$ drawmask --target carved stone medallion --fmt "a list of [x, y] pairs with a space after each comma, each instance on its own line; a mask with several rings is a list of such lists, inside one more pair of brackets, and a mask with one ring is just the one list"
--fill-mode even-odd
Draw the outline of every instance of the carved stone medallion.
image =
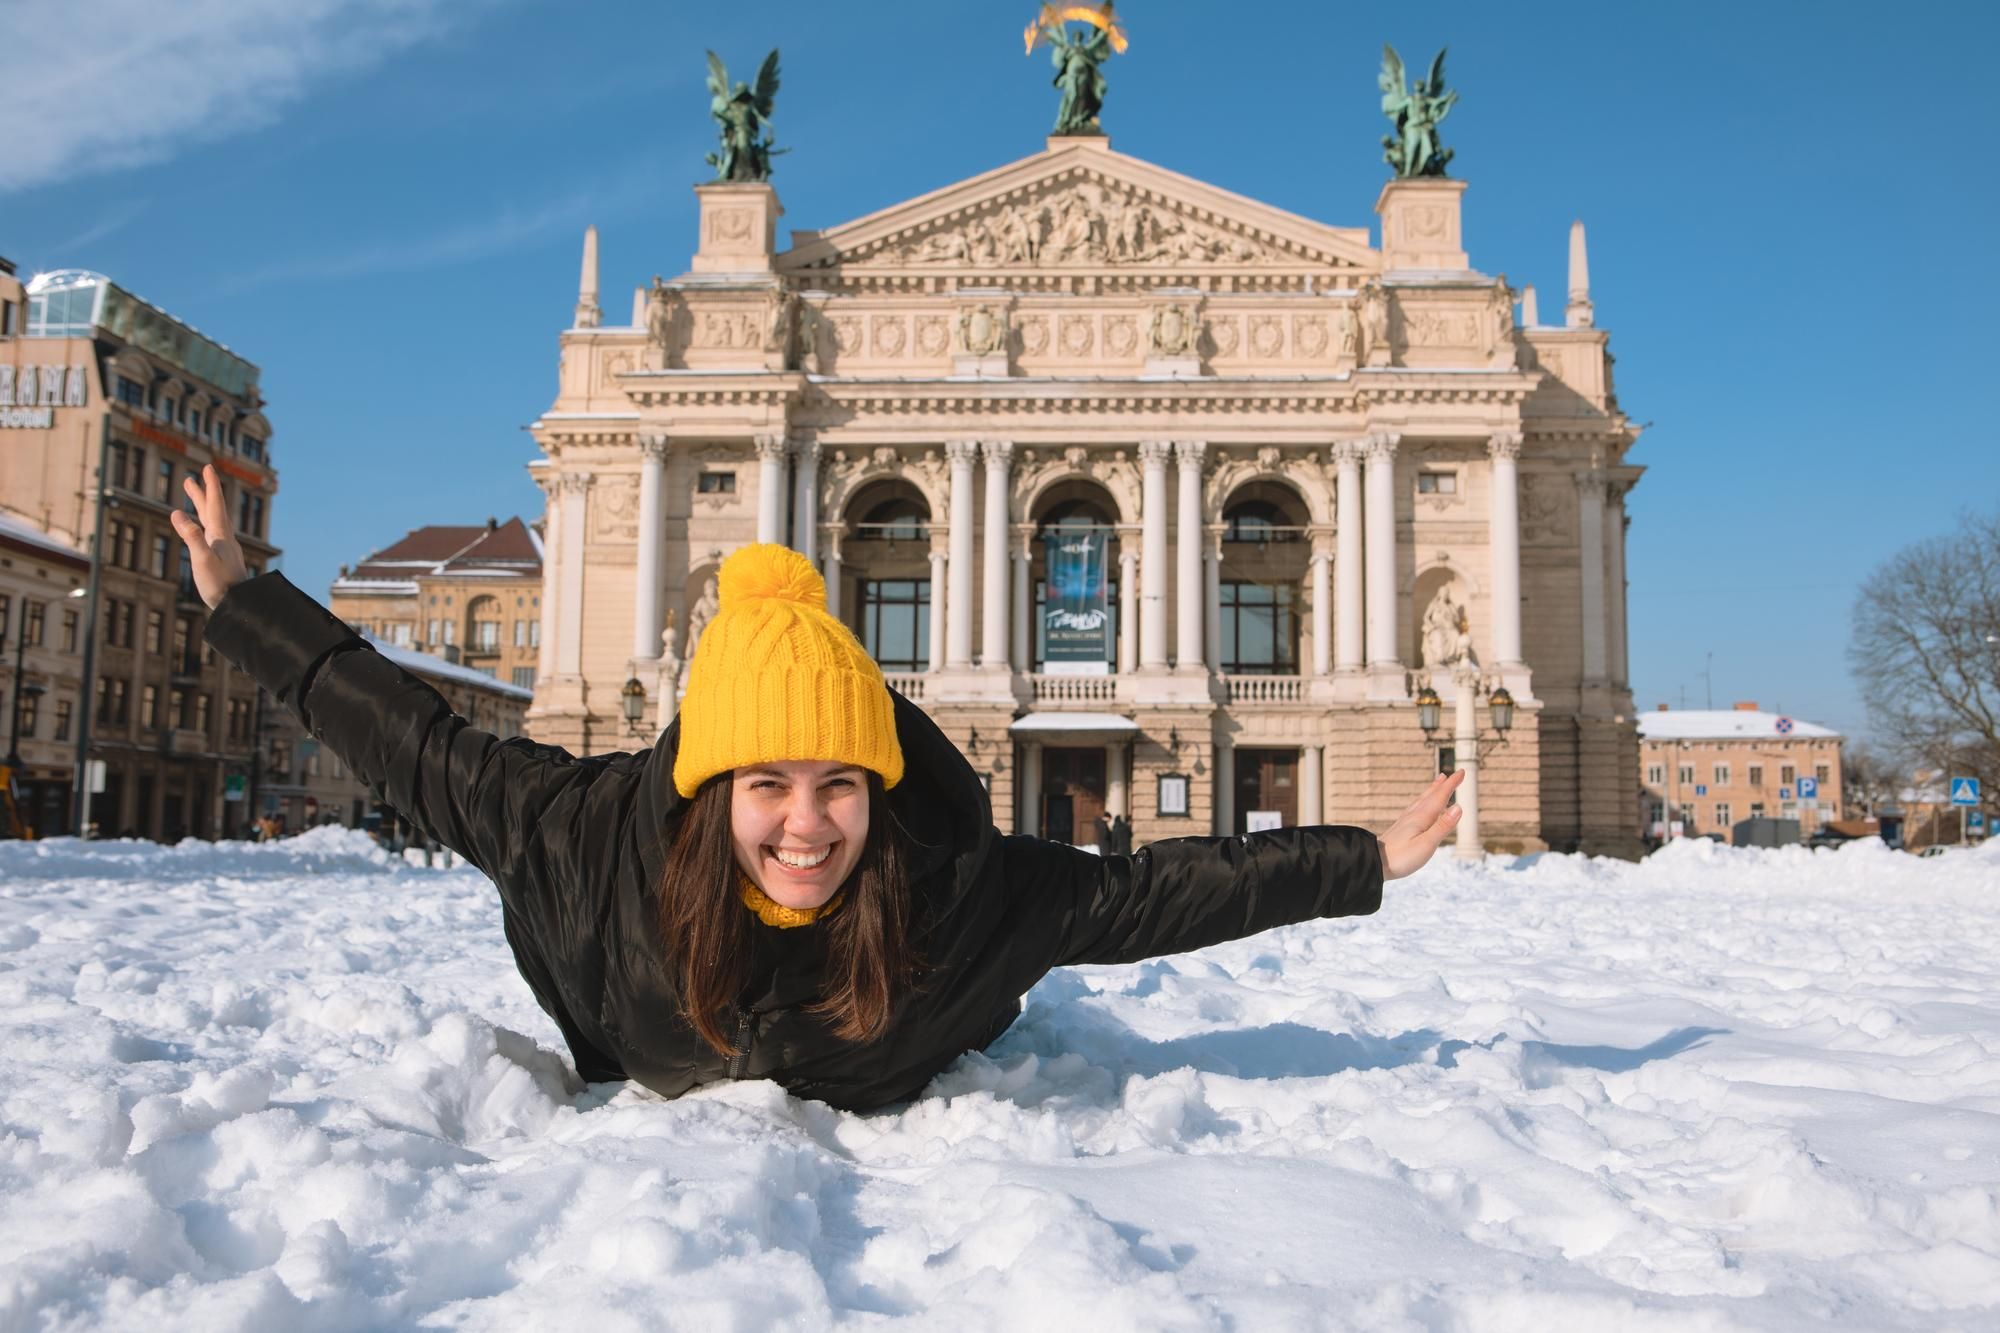
[[1109, 315], [1104, 320], [1104, 341], [1106, 353], [1119, 357], [1129, 356], [1137, 347], [1137, 331], [1135, 319], [1129, 315]]
[[924, 316], [918, 318], [916, 325], [916, 343], [918, 351], [925, 356], [934, 357], [944, 355], [949, 345], [949, 327], [943, 316]]
[[1060, 319], [1060, 349], [1066, 356], [1077, 357], [1087, 356], [1092, 350], [1095, 336], [1092, 317], [1084, 314], [1065, 314]]

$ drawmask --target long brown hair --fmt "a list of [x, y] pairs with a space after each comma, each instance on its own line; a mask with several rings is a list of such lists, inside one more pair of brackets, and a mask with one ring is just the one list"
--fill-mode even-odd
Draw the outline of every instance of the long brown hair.
[[[684, 813], [670, 849], [658, 891], [660, 927], [669, 956], [677, 965], [682, 1004], [689, 1022], [710, 1046], [725, 1056], [734, 1052], [731, 1018], [747, 985], [752, 943], [751, 914], [739, 898], [740, 872], [731, 835], [732, 773], [724, 771], [702, 784]], [[825, 995], [808, 1010], [830, 1020], [835, 1036], [858, 1043], [881, 1035], [899, 993], [912, 983], [921, 964], [914, 945], [907, 849], [890, 811], [881, 777], [870, 770], [865, 776], [870, 800], [868, 832], [858, 864], [842, 888], [841, 904], [823, 923], [829, 935]]]

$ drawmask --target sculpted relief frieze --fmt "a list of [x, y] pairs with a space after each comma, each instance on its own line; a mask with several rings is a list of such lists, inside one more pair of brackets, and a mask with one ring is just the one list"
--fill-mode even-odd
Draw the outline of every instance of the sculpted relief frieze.
[[1567, 477], [1524, 472], [1521, 481], [1520, 521], [1522, 541], [1528, 545], [1561, 545], [1574, 542], [1577, 537], [1575, 525], [1576, 501], [1575, 487]]
[[828, 261], [885, 260], [909, 265], [1046, 267], [1171, 263], [1268, 264], [1282, 259], [1268, 246], [1220, 227], [1198, 222], [1115, 183], [1085, 182], [1058, 187], [1035, 197], [998, 203], [965, 219], [940, 225], [920, 236], [886, 241]]
[[638, 534], [638, 478], [628, 475], [606, 475], [598, 478], [590, 497], [589, 537], [593, 542], [636, 542]]

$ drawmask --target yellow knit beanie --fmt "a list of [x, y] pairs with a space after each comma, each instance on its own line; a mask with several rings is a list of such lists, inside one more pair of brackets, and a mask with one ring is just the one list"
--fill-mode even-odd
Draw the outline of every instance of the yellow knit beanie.
[[878, 773], [888, 788], [900, 782], [904, 768], [890, 693], [880, 670], [850, 630], [827, 612], [824, 581], [801, 554], [777, 544], [756, 544], [739, 549], [724, 561], [719, 572], [719, 608], [696, 643], [686, 694], [680, 708], [680, 741], [673, 774], [676, 789], [686, 798], [716, 774], [759, 762], [813, 760], [849, 763]]

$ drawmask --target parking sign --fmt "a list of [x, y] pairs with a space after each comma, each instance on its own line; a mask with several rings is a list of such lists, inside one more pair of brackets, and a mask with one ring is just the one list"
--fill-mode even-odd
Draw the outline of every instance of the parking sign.
[[1799, 799], [1803, 801], [1813, 801], [1817, 799], [1817, 791], [1818, 781], [1816, 777], [1808, 777], [1802, 776], [1797, 779], [1797, 791]]

